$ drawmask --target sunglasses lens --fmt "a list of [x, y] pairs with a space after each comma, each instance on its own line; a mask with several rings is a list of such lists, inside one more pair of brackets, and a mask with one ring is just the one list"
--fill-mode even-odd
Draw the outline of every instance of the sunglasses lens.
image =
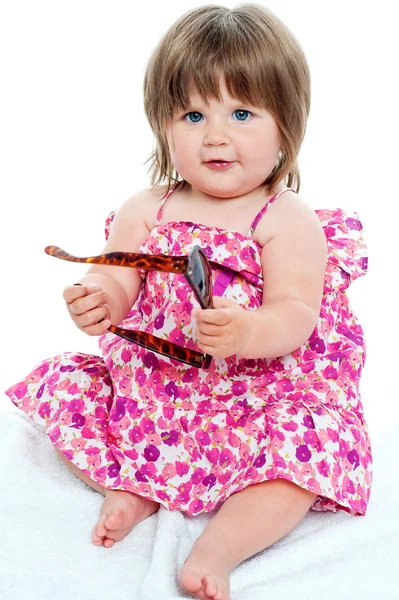
[[206, 276], [204, 267], [201, 255], [197, 254], [193, 267], [193, 281], [198, 291], [202, 297], [204, 297], [205, 289], [205, 282]]
[[210, 279], [206, 262], [206, 258], [199, 252], [196, 252], [193, 258], [192, 281], [198, 293], [202, 300], [203, 307], [209, 307], [210, 299]]

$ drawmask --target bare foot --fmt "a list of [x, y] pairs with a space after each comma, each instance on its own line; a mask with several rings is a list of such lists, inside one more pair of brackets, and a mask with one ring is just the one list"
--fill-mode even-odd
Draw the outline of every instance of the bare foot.
[[236, 565], [234, 558], [226, 545], [221, 541], [214, 538], [209, 539], [209, 535], [202, 534], [195, 543], [191, 552], [185, 562], [180, 573], [180, 581], [181, 585], [185, 591], [193, 595], [200, 600], [229, 600], [229, 574]]
[[94, 545], [102, 545], [107, 548], [112, 547], [116, 541], [122, 540], [133, 528], [137, 524], [155, 512], [159, 509], [160, 504], [156, 502], [142, 497], [136, 494], [119, 490], [106, 490], [105, 498], [101, 510], [99, 519], [93, 530], [92, 537]]

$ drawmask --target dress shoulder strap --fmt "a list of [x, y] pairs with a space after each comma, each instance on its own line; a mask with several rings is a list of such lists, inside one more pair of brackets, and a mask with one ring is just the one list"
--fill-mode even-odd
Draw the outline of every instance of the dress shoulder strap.
[[157, 213], [154, 226], [156, 226], [155, 227], [160, 225], [162, 221], [162, 213], [165, 202], [167, 201], [170, 196], [180, 183], [181, 182], [177, 182], [168, 192], [164, 198], [162, 200], [161, 205]]
[[254, 231], [260, 220], [268, 209], [272, 203], [273, 203], [284, 193], [288, 191], [294, 191], [296, 194], [296, 190], [290, 188], [286, 188], [278, 192], [270, 199], [268, 201], [259, 212], [255, 217], [250, 227], [248, 234], [249, 237], [253, 237]]

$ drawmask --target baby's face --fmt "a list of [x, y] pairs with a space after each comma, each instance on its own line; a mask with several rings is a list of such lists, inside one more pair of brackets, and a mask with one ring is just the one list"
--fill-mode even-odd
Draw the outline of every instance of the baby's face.
[[[266, 109], [250, 106], [230, 96], [222, 79], [221, 83], [222, 103], [215, 98], [209, 98], [209, 106], [197, 92], [190, 94], [190, 105], [186, 110], [177, 112], [167, 128], [166, 134], [172, 161], [179, 175], [197, 189], [207, 194], [218, 197], [235, 197], [251, 191], [264, 182], [274, 168], [280, 147], [280, 138], [277, 125], [273, 117]], [[212, 158], [230, 162], [226, 167], [207, 164]]]

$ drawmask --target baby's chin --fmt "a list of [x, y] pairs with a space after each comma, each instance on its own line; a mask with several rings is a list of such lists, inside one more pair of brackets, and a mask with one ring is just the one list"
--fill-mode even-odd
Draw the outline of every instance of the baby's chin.
[[245, 197], [249, 199], [256, 195], [260, 194], [265, 188], [263, 182], [260, 184], [256, 182], [252, 184], [244, 183], [240, 182], [236, 183], [228, 181], [223, 181], [223, 176], [219, 174], [218, 181], [212, 182], [195, 179], [190, 181], [186, 180], [188, 185], [186, 189], [193, 197], [208, 199], [226, 200], [241, 199]]

